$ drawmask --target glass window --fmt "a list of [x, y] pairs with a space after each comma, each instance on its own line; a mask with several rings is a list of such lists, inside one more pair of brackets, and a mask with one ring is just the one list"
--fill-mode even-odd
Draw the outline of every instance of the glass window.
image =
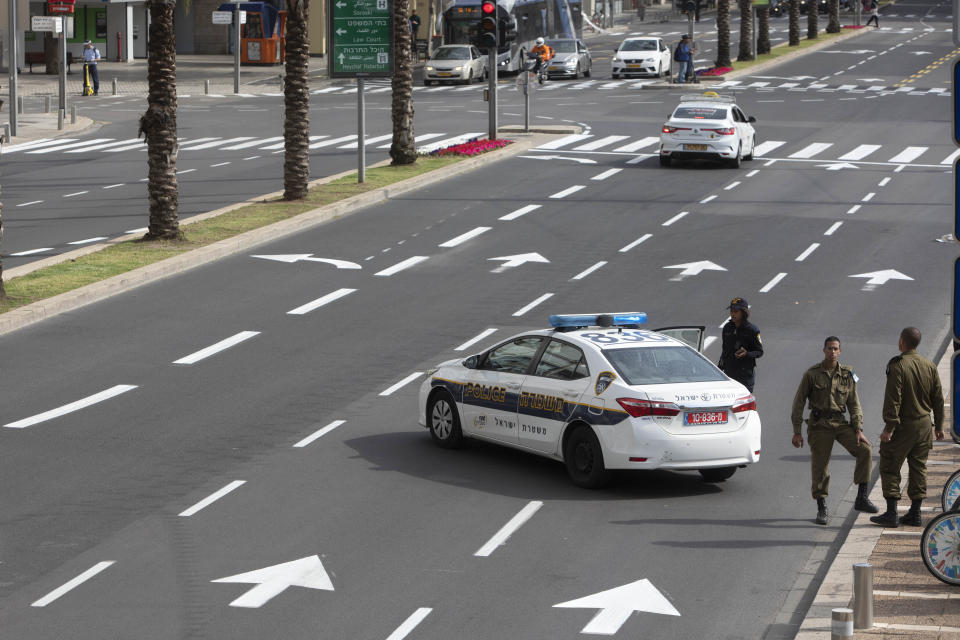
[[623, 42], [620, 48], [620, 51], [658, 51], [658, 46], [656, 40], [628, 40]]
[[676, 109], [672, 118], [690, 119], [726, 120], [728, 111], [724, 108], [696, 107], [687, 107], [681, 106]]
[[557, 40], [555, 41], [547, 41], [548, 45], [555, 49], [556, 53], [572, 53], [576, 52], [576, 46], [573, 40]]
[[536, 376], [565, 380], [575, 380], [589, 376], [584, 355], [580, 349], [567, 343], [556, 340], [552, 340], [543, 353], [536, 369]]
[[480, 369], [522, 374], [526, 373], [533, 359], [541, 345], [542, 337], [522, 337], [489, 351]]
[[455, 60], [468, 59], [470, 58], [469, 49], [466, 47], [440, 47], [434, 52], [433, 57], [434, 60]]
[[680, 346], [662, 347], [640, 347], [604, 350], [604, 354], [622, 378], [630, 385], [660, 384], [725, 381], [726, 377], [716, 366], [692, 349]]

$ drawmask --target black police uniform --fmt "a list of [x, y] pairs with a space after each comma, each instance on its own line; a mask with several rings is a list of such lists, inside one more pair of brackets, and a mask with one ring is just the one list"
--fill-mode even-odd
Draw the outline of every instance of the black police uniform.
[[[741, 383], [752, 393], [754, 388], [755, 380], [754, 372], [756, 364], [756, 359], [763, 355], [763, 348], [759, 335], [759, 328], [746, 320], [738, 327], [731, 321], [724, 325], [722, 332], [722, 353], [718, 366], [731, 378]], [[734, 354], [742, 347], [748, 352], [741, 358], [737, 358]]]

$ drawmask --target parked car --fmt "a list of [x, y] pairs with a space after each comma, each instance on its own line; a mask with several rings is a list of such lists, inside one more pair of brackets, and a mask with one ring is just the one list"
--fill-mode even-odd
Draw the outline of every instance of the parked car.
[[424, 85], [429, 86], [434, 82], [460, 82], [466, 84], [486, 79], [487, 75], [486, 58], [474, 45], [443, 45], [435, 50], [432, 56], [426, 63], [424, 69]]
[[561, 76], [567, 76], [578, 78], [581, 74], [585, 77], [590, 77], [592, 72], [592, 57], [587, 47], [582, 41], [574, 39], [555, 39], [546, 41], [555, 51], [555, 56], [549, 63], [547, 71], [550, 78]]

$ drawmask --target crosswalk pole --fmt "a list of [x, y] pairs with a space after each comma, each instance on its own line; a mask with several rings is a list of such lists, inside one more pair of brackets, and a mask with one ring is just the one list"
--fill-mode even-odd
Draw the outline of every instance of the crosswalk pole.
[[523, 85], [524, 99], [524, 131], [529, 133], [529, 85], [530, 73], [524, 69], [523, 72], [525, 80]]
[[364, 87], [364, 79], [360, 77], [357, 78], [358, 135], [358, 183], [365, 183], [365, 110]]

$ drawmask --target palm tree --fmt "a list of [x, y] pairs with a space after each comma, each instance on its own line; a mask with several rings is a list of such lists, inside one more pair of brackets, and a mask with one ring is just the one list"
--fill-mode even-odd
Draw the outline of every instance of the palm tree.
[[178, 185], [176, 175], [176, 159], [178, 151], [177, 136], [176, 54], [174, 28], [174, 11], [176, 0], [147, 0], [146, 4], [150, 13], [148, 48], [148, 109], [141, 118], [138, 136], [142, 134], [146, 139], [148, 158], [148, 177], [149, 219], [148, 232], [143, 239], [179, 239], [183, 237], [179, 229], [178, 206]]
[[840, 24], [840, 0], [829, 0], [828, 9], [829, 18], [826, 30], [829, 33], [839, 33], [841, 29]]
[[717, 0], [717, 16], [716, 20], [717, 24], [718, 39], [717, 46], [717, 57], [715, 61], [715, 67], [730, 67], [732, 63], [730, 57], [730, 0]]
[[757, 5], [757, 27], [758, 31], [757, 38], [757, 54], [765, 54], [770, 52], [771, 46], [769, 35], [769, 5]]
[[807, 0], [807, 39], [817, 39], [818, 35], [818, 8], [819, 0]]
[[788, 0], [789, 4], [789, 46], [799, 46], [800, 42], [800, 9], [799, 11], [800, 0]]
[[753, 35], [752, 24], [752, 0], [738, 0], [740, 17], [739, 46], [737, 61], [749, 61], [754, 59], [752, 52], [752, 39]]
[[413, 84], [413, 73], [411, 31], [409, 23], [409, 0], [395, 0], [393, 7], [395, 46], [394, 56], [395, 66], [392, 82], [392, 111], [393, 137], [389, 154], [392, 160], [391, 165], [405, 165], [415, 163], [417, 156], [414, 133]]
[[[3, 283], [2, 274], [2, 258], [0, 258], [0, 302], [5, 301], [7, 297], [6, 294]], [[0, 203], [0, 245], [2, 245], [3, 230], [2, 217], [2, 203]]]
[[307, 28], [309, 0], [286, 0], [287, 14], [285, 45], [284, 126], [284, 200], [301, 200], [307, 197], [309, 177], [309, 95], [308, 76], [309, 42]]

